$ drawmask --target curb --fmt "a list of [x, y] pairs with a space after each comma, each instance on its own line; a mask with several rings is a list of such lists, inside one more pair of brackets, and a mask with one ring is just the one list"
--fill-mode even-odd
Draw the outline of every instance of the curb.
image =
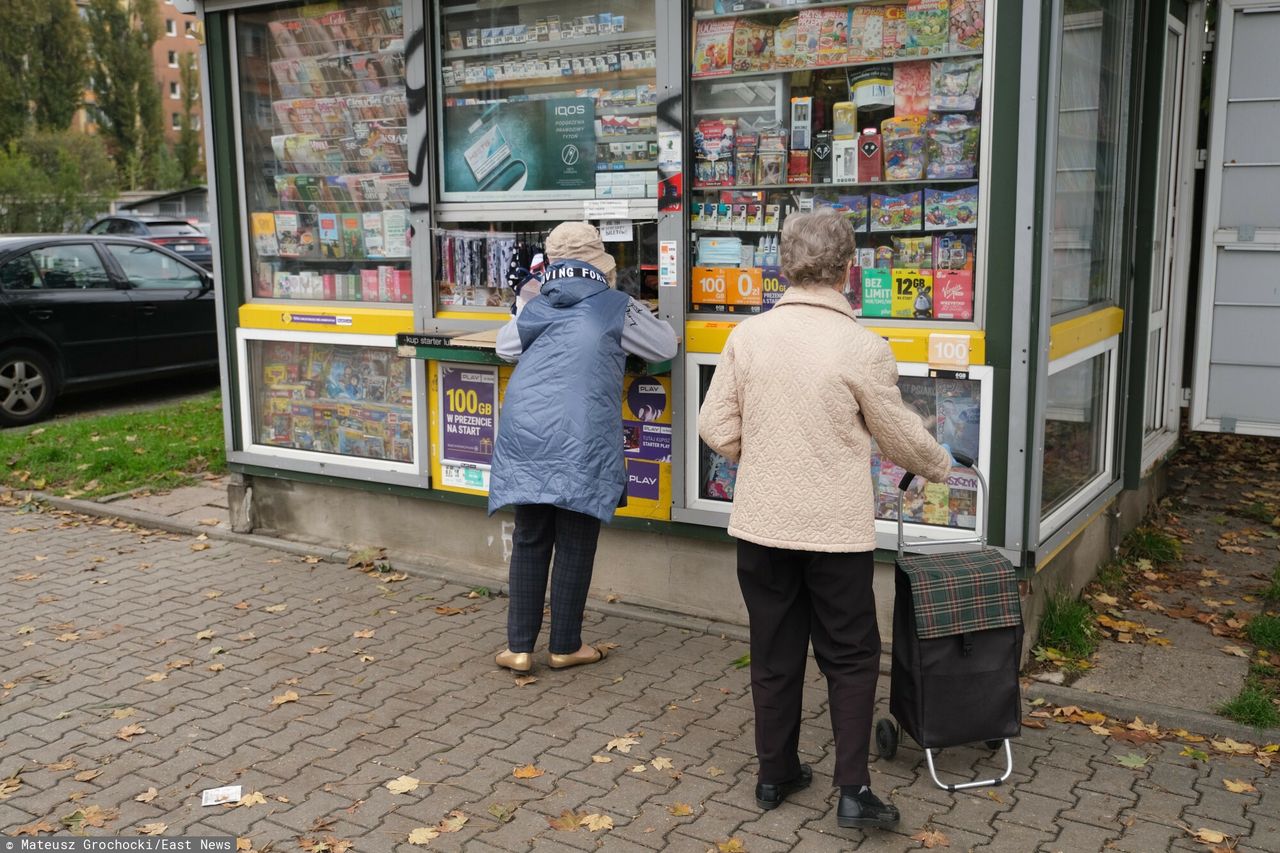
[[1157, 723], [1162, 729], [1181, 728], [1201, 735], [1216, 735], [1254, 744], [1280, 743], [1280, 729], [1260, 729], [1245, 725], [1214, 715], [1190, 709], [1185, 709], [1040, 682], [1033, 682], [1023, 690], [1024, 701], [1039, 697], [1056, 706], [1075, 705], [1085, 709], [1101, 712], [1118, 719], [1131, 719], [1141, 716], [1146, 722]]
[[[53, 496], [40, 492], [31, 492], [37, 499], [53, 507], [86, 515], [119, 519], [143, 527], [194, 536], [204, 534], [209, 539], [267, 548], [298, 556], [313, 556], [327, 562], [345, 565], [352, 552], [344, 549], [319, 548], [273, 536], [253, 533], [239, 533], [226, 529], [176, 522], [168, 518], [99, 502]], [[606, 602], [588, 598], [585, 609], [609, 616], [615, 616], [662, 624], [691, 632], [712, 635], [743, 642], [749, 642], [749, 628], [743, 626], [621, 602]], [[476, 587], [482, 586], [504, 594], [508, 594], [508, 585], [460, 569], [396, 558], [394, 565], [396, 569], [418, 577]]]

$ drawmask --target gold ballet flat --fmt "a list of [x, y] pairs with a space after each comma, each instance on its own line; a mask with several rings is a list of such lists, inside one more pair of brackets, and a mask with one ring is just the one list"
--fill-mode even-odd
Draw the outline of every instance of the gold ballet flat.
[[550, 653], [549, 658], [549, 666], [554, 669], [562, 669], [580, 665], [592, 664], [601, 660], [606, 657], [606, 652], [596, 647], [588, 646], [586, 654], [581, 649], [577, 652], [566, 654]]
[[516, 672], [524, 673], [529, 672], [532, 668], [533, 662], [531, 653], [515, 653], [508, 649], [498, 653], [495, 657], [495, 661], [499, 666], [504, 667]]

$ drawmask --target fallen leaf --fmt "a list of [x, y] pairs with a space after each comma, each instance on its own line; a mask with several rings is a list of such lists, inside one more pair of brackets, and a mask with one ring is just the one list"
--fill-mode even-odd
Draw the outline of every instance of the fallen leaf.
[[545, 772], [530, 764], [514, 768], [513, 773], [513, 777], [521, 779], [528, 779], [537, 778], [543, 776]]
[[[21, 770], [15, 772], [12, 776], [0, 780], [0, 800], [6, 799], [18, 790], [22, 783], [20, 776]], [[101, 771], [95, 771], [94, 775], [96, 775]]]
[[617, 751], [623, 754], [629, 754], [631, 747], [639, 743], [638, 739], [630, 737], [621, 737], [609, 741], [605, 746], [606, 751]]
[[255, 791], [244, 795], [234, 804], [238, 807], [251, 807], [255, 805], [267, 805], [266, 797], [259, 791]]
[[313, 555], [307, 555], [301, 558], [301, 562], [308, 564], [313, 565], [317, 564], [322, 561], [321, 557]]
[[470, 819], [460, 810], [452, 810], [448, 816], [440, 821], [436, 827], [441, 833], [451, 833], [459, 831]]
[[521, 687], [527, 686], [538, 681], [538, 677], [534, 676], [523, 675], [514, 677], [514, 682], [516, 686]]
[[14, 832], [15, 836], [36, 836], [42, 833], [54, 833], [57, 829], [46, 820], [42, 819], [34, 823], [19, 828]]
[[269, 606], [263, 608], [265, 612], [274, 613], [278, 613], [283, 611], [287, 608], [287, 604], [278, 604]]
[[1220, 648], [1220, 651], [1226, 654], [1247, 659], [1249, 658], [1249, 653], [1241, 647], [1236, 645], [1228, 645]]
[[241, 610], [245, 610], [249, 609], [251, 605], [246, 601], [242, 601], [233, 606], [233, 609]]
[[251, 839], [246, 837], [237, 837], [237, 842], [236, 849], [237, 853], [252, 853], [253, 849], [253, 844]]
[[329, 647], [327, 646], [317, 646], [308, 650], [308, 654], [322, 654], [328, 651]]
[[205, 542], [194, 542], [190, 544], [190, 549], [197, 552], [201, 551], [206, 550], [210, 547], [209, 543]]
[[73, 757], [59, 762], [52, 763], [44, 765], [44, 769], [52, 771], [63, 771], [72, 769], [77, 766], [77, 759]]
[[740, 838], [736, 837], [732, 837], [724, 842], [717, 842], [717, 849], [718, 853], [745, 853], [746, 849], [743, 844]]
[[487, 813], [503, 824], [513, 819], [514, 814], [519, 804], [515, 802], [498, 802], [490, 805], [487, 809]]
[[707, 770], [707, 775], [714, 778], [724, 775], [725, 771], [719, 768], [714, 766], [710, 766]]
[[447, 616], [451, 616], [463, 614], [466, 611], [461, 608], [443, 605], [441, 605], [434, 608], [435, 612], [440, 615]]
[[296, 691], [291, 690], [276, 696], [271, 701], [272, 707], [278, 707], [284, 704], [298, 701], [300, 697]]
[[353, 639], [366, 639], [373, 638], [375, 633], [375, 629], [364, 629], [353, 632]]
[[158, 795], [158, 790], [154, 787], [150, 787], [144, 792], [134, 797], [134, 800], [143, 803], [151, 803]]
[[219, 663], [215, 663], [208, 666], [206, 670], [213, 672], [220, 672], [225, 669], [225, 665]]
[[99, 769], [89, 769], [76, 774], [73, 779], [78, 782], [88, 782], [101, 775], [102, 771]]
[[1122, 766], [1134, 769], [1145, 767], [1149, 760], [1149, 757], [1140, 755], [1133, 753], [1118, 757], [1117, 762]]
[[1105, 606], [1115, 606], [1119, 603], [1117, 597], [1104, 593], [1097, 593], [1092, 596], [1095, 601]]
[[1178, 755], [1192, 758], [1197, 761], [1206, 762], [1210, 760], [1209, 754], [1203, 751], [1190, 746], [1185, 746]]
[[646, 768], [645, 764], [641, 763], [630, 767], [628, 772], [632, 773], [637, 774], [645, 772]]
[[204, 526], [216, 527], [221, 523], [220, 519], [215, 517], [198, 520], [199, 525]]
[[71, 642], [79, 639], [80, 637], [79, 633], [75, 632], [68, 632], [57, 636], [55, 639], [60, 642]]
[[416, 778], [407, 775], [403, 775], [384, 784], [390, 792], [400, 794], [412, 792], [418, 788], [420, 781]]
[[1249, 754], [1255, 751], [1255, 748], [1250, 744], [1238, 742], [1231, 738], [1224, 738], [1224, 739], [1211, 741], [1211, 744], [1215, 750], [1229, 754]]
[[199, 631], [195, 636], [195, 640], [205, 640], [212, 639], [215, 635], [214, 631], [210, 629]]
[[423, 827], [419, 827], [412, 830], [407, 837], [410, 844], [424, 846], [439, 836], [439, 832], [433, 828]]
[[654, 758], [650, 763], [652, 767], [656, 770], [673, 769], [673, 765], [670, 759], [660, 756]]
[[581, 825], [586, 827], [590, 832], [594, 832], [602, 830], [611, 830], [614, 826], [613, 822], [611, 817], [604, 815], [594, 813], [583, 816], [580, 821]]
[[1252, 784], [1243, 780], [1239, 780], [1223, 779], [1223, 783], [1226, 789], [1234, 793], [1257, 793], [1256, 787]]
[[669, 805], [667, 810], [671, 815], [679, 817], [690, 816], [694, 813], [691, 805], [677, 802]]
[[115, 737], [127, 742], [131, 742], [132, 737], [148, 732], [143, 726], [135, 723], [127, 725], [118, 730]]
[[554, 830], [567, 832], [576, 830], [581, 824], [582, 816], [568, 809], [562, 811], [561, 815], [557, 818], [547, 818], [548, 823]]
[[1185, 830], [1197, 841], [1204, 844], [1220, 844], [1227, 841], [1228, 835], [1212, 829], [1202, 827], [1194, 830], [1189, 829]]
[[949, 838], [944, 834], [936, 830], [925, 828], [910, 837], [913, 840], [918, 841], [922, 844], [924, 848], [931, 849], [938, 847], [949, 847]]
[[612, 757], [596, 754], [591, 756], [594, 763], [612, 763]]
[[137, 827], [137, 832], [142, 835], [147, 835], [156, 836], [161, 835], [168, 829], [168, 824], [161, 822], [152, 822]]
[[1093, 725], [1089, 727], [1093, 733], [1103, 736], [1109, 736], [1111, 733], [1110, 729], [1100, 725]]
[[193, 661], [189, 659], [176, 659], [167, 663], [166, 664], [166, 668], [170, 670], [176, 670], [191, 666]]

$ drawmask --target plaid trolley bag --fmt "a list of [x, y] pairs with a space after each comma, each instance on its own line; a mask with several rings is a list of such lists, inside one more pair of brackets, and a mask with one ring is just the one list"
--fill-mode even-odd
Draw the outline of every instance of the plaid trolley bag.
[[[1012, 752], [1008, 738], [1019, 735], [1021, 718], [1018, 671], [1023, 635], [1019, 595], [1014, 568], [999, 551], [986, 547], [985, 535], [972, 540], [961, 540], [961, 544], [980, 544], [979, 550], [947, 553], [904, 554], [902, 495], [914, 477], [909, 472], [900, 483], [891, 677], [890, 711], [900, 726], [885, 717], [876, 724], [876, 742], [881, 757], [892, 758], [902, 729], [924, 749], [930, 773], [936, 785], [948, 791], [1003, 783], [1012, 774]], [[1003, 744], [1007, 768], [1000, 778], [953, 784], [941, 783], [934, 767], [933, 750], [981, 741], [993, 749]], [[957, 453], [958, 464], [973, 469], [973, 461]], [[985, 503], [987, 488], [981, 474], [975, 468]]]

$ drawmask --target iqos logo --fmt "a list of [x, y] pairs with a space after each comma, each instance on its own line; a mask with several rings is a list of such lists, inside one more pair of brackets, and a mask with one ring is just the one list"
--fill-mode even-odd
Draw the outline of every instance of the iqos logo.
[[585, 115], [585, 105], [562, 105], [554, 108], [556, 116], [564, 116]]

